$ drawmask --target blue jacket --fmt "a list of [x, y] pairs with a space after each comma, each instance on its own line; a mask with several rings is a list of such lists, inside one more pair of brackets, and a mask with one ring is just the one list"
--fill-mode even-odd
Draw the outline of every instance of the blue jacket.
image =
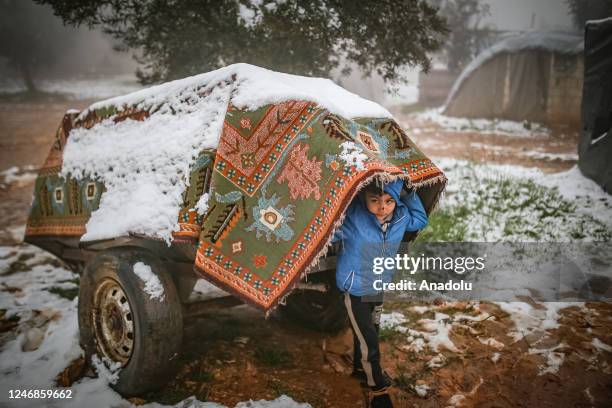
[[381, 257], [395, 257], [405, 232], [422, 230], [428, 223], [427, 215], [419, 197], [413, 191], [400, 198], [400, 193], [404, 183], [401, 179], [384, 185], [384, 191], [393, 197], [396, 202], [396, 207], [385, 233], [375, 215], [368, 210], [362, 194], [358, 195], [349, 206], [346, 211], [344, 221], [333, 237], [332, 242], [342, 241], [337, 257], [336, 278], [336, 283], [340, 291], [359, 296], [375, 295], [381, 293], [374, 288], [374, 281], [391, 282], [394, 269], [385, 269], [381, 274], [374, 274], [373, 269], [374, 258]]

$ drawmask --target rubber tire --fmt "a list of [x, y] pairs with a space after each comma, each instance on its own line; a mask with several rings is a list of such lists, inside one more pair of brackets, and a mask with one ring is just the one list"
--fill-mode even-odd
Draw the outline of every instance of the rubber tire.
[[[129, 361], [120, 371], [118, 380], [112, 387], [124, 397], [138, 396], [163, 384], [175, 373], [183, 336], [183, 325], [180, 301], [171, 276], [165, 269], [160, 261], [147, 251], [137, 248], [133, 249], [112, 249], [97, 254], [86, 266], [80, 284], [78, 307], [80, 340], [88, 362], [93, 354], [103, 355], [97, 349], [93, 325], [94, 295], [99, 284], [106, 278], [114, 279], [120, 285], [127, 297], [133, 317], [134, 327], [134, 347]], [[144, 291], [144, 283], [133, 271], [133, 265], [138, 262], [142, 262], [150, 266], [154, 274], [158, 276], [164, 291], [164, 300], [151, 299]]]
[[285, 305], [279, 305], [279, 312], [281, 317], [297, 323], [304, 327], [318, 331], [331, 334], [335, 334], [349, 327], [349, 320], [344, 303], [342, 294], [337, 288], [335, 284], [334, 271], [325, 271], [316, 273], [308, 276], [308, 281], [315, 283], [325, 283], [330, 290], [323, 292], [312, 290], [295, 289], [288, 297]]

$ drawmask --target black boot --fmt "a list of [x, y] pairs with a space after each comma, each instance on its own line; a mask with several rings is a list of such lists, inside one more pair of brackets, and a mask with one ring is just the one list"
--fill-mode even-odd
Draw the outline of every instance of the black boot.
[[361, 368], [354, 368], [351, 374], [351, 378], [352, 377], [359, 380], [362, 383], [367, 385], [367, 377], [364, 370]]
[[369, 408], [393, 408], [393, 405], [390, 396], [389, 396], [387, 387], [377, 390], [370, 390]]

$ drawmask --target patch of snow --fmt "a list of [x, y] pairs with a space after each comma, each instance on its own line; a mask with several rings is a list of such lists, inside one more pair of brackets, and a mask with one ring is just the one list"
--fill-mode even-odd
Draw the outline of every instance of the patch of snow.
[[464, 395], [460, 394], [456, 394], [452, 396], [448, 401], [449, 406], [456, 407], [458, 407], [462, 405], [466, 398]]
[[179, 229], [177, 223], [183, 192], [187, 185], [191, 164], [203, 148], [214, 147], [218, 142], [231, 90], [229, 86], [214, 88], [208, 98], [198, 98], [190, 92], [173, 96], [177, 98], [195, 98], [194, 103], [173, 107], [168, 103], [142, 122], [128, 119], [115, 124], [112, 119], [105, 120], [90, 129], [78, 128], [72, 130], [64, 151], [62, 176], [71, 175], [78, 178], [90, 177], [103, 181], [106, 190], [101, 199], [99, 208], [93, 212], [86, 226], [87, 232], [81, 237], [82, 241], [105, 239], [128, 235], [132, 233], [161, 238], [170, 244], [172, 231]]
[[[457, 313], [453, 315], [453, 321], [457, 322], [460, 321], [465, 320], [469, 321], [480, 322], [486, 320], [495, 320], [495, 317], [490, 315], [489, 313], [483, 312], [479, 314], [474, 316], [475, 315], [468, 315], [461, 313]], [[479, 311], [479, 309], [475, 309], [475, 311]]]
[[414, 337], [420, 335], [420, 333], [415, 331], [412, 336], [411, 335], [408, 339], [408, 345], [404, 347], [407, 350], [412, 351], [417, 353], [422, 351], [425, 349], [426, 343], [425, 339], [422, 337]]
[[498, 352], [494, 352], [492, 356], [491, 355], [491, 360], [493, 363], [497, 363], [497, 362], [501, 356], [502, 355]]
[[587, 20], [586, 25], [596, 25], [612, 21], [612, 17], [606, 17], [606, 18], [591, 20]]
[[559, 312], [565, 308], [574, 307], [584, 307], [584, 302], [544, 302], [539, 304], [542, 308], [536, 308], [525, 302], [495, 302], [503, 311], [509, 314], [516, 328], [509, 334], [517, 341], [530, 334], [541, 332], [559, 327]]
[[585, 394], [591, 404], [595, 404], [595, 400], [590, 390], [590, 387], [587, 387], [584, 391]]
[[480, 343], [496, 349], [499, 350], [504, 349], [505, 345], [499, 341], [493, 338], [487, 338], [477, 337]]
[[459, 351], [449, 337], [452, 326], [449, 315], [442, 313], [436, 312], [433, 319], [422, 319], [416, 322], [420, 324], [424, 331], [419, 331], [409, 330], [410, 333], [422, 336], [427, 342], [428, 347], [437, 353], [441, 347], [453, 352], [458, 353]]
[[439, 368], [445, 365], [446, 363], [446, 359], [443, 354], [438, 354], [428, 361], [427, 364], [428, 367], [433, 369], [435, 368]]
[[191, 294], [189, 298], [189, 302], [214, 298], [221, 297], [230, 295], [228, 293], [220, 289], [211, 283], [204, 279], [198, 279]]
[[[305, 77], [277, 72], [252, 65], [239, 63], [206, 73], [161, 84], [123, 96], [110, 99], [93, 104], [88, 110], [97, 109], [110, 106], [136, 106], [141, 109], [162, 105], [172, 100], [176, 108], [185, 104], [180, 96], [195, 96], [196, 91], [203, 86], [221, 83], [229, 80], [235, 75], [235, 81], [231, 101], [234, 106], [240, 109], [254, 110], [264, 105], [295, 100], [308, 100], [316, 103], [333, 113], [350, 118], [365, 117], [381, 118], [385, 117], [392, 118], [391, 114], [380, 105], [348, 91], [326, 78]], [[87, 114], [87, 110], [80, 114], [84, 118]]]
[[235, 408], [312, 408], [311, 404], [305, 403], [299, 403], [295, 401], [291, 398], [285, 395], [281, 395], [281, 396], [272, 401], [260, 400], [256, 401], [250, 400], [247, 402], [241, 402], [236, 405]]
[[19, 243], [23, 241], [26, 226], [24, 225], [14, 225], [16, 226], [11, 226], [4, 229], [12, 241]]
[[137, 262], [133, 267], [133, 271], [140, 279], [145, 285], [144, 290], [149, 296], [150, 299], [156, 299], [161, 302], [164, 300], [165, 296], [163, 287], [160, 281], [158, 276], [153, 273], [151, 267], [147, 265], [142, 262]]
[[208, 209], [208, 205], [209, 195], [208, 193], [204, 193], [199, 199], [196, 205], [195, 209], [197, 210], [197, 214], [201, 216], [205, 214]]
[[470, 397], [473, 396], [484, 382], [483, 378], [481, 376], [478, 383], [474, 385], [474, 386], [470, 391], [465, 394], [467, 395], [457, 394], [454, 395], [449, 399], [448, 404], [453, 407], [459, 407], [463, 405], [466, 399], [466, 395]]
[[28, 165], [20, 167], [14, 166], [4, 170], [0, 172], [0, 188], [6, 188], [12, 184], [16, 184], [17, 186], [21, 186], [26, 185], [36, 180], [37, 176], [37, 172], [38, 168], [33, 165]]
[[240, 19], [246, 27], [252, 27], [256, 25], [261, 21], [261, 16], [259, 10], [253, 8], [243, 4], [239, 2], [239, 13]]
[[554, 374], [558, 372], [563, 363], [565, 359], [565, 354], [560, 352], [554, 351], [562, 347], [566, 347], [564, 343], [562, 343], [548, 349], [539, 349], [531, 348], [528, 350], [529, 354], [534, 354], [544, 356], [546, 359], [546, 364], [539, 367], [539, 375], [543, 375], [549, 373]]
[[419, 384], [414, 386], [414, 388], [417, 395], [422, 398], [426, 397], [430, 389], [430, 388], [428, 385], [424, 384]]
[[91, 361], [92, 364], [95, 369], [97, 374], [99, 378], [103, 378], [110, 384], [116, 384], [119, 379], [119, 376], [121, 368], [121, 363], [112, 361], [104, 356], [101, 360], [97, 355], [93, 355]]
[[409, 309], [412, 311], [419, 314], [423, 314], [429, 310], [430, 309], [429, 306], [413, 306]]
[[603, 351], [612, 353], [612, 346], [609, 345], [603, 342], [597, 338], [594, 338], [592, 341], [592, 345], [599, 351]]
[[506, 147], [502, 146], [498, 146], [485, 143], [475, 142], [471, 142], [469, 146], [478, 149], [483, 149], [487, 151], [487, 152], [491, 152], [506, 151], [507, 149]]
[[490, 133], [505, 136], [527, 138], [533, 138], [547, 136], [551, 131], [543, 125], [535, 123], [528, 123], [508, 120], [490, 119], [482, 119], [462, 118], [447, 116], [442, 113], [442, 108], [437, 108], [414, 114], [411, 116], [422, 121], [429, 121], [437, 124], [447, 130], [459, 133], [471, 133], [475, 132], [484, 133]]
[[380, 328], [385, 329], [392, 329], [400, 331], [403, 328], [405, 332], [405, 328], [400, 326], [401, 324], [406, 322], [406, 318], [402, 313], [396, 312], [389, 313], [382, 313], [380, 317]]
[[527, 156], [536, 159], [540, 159], [553, 161], [557, 160], [562, 161], [578, 161], [578, 153], [553, 153], [534, 151], [529, 151], [521, 153]]
[[365, 170], [364, 161], [368, 159], [367, 155], [364, 152], [363, 148], [355, 143], [350, 141], [346, 141], [340, 145], [342, 149], [338, 157], [345, 162], [348, 167], [352, 165], [356, 166], [356, 170], [361, 171]]

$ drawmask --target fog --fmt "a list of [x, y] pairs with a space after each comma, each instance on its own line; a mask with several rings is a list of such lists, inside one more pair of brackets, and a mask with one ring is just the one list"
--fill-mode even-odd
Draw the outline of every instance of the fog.
[[[37, 27], [43, 26], [50, 27], [51, 42], [57, 45], [54, 58], [46, 63], [36, 74], [36, 78], [42, 78], [113, 77], [119, 75], [133, 75], [137, 66], [129, 51], [121, 53], [113, 50], [113, 40], [98, 30], [90, 30], [86, 28], [74, 28], [64, 26], [59, 18], [54, 16], [51, 7], [36, 5], [27, 0], [26, 7], [28, 12], [36, 15]], [[571, 31], [573, 29], [565, 0], [482, 0], [490, 4], [490, 15], [483, 20], [484, 24], [500, 31], [519, 31], [532, 29], [545, 31], [556, 30]], [[382, 102], [386, 98], [382, 94], [383, 85], [381, 78], [373, 78], [364, 82], [359, 72], [355, 72], [349, 77], [342, 78], [338, 75], [333, 76], [344, 86], [362, 95]], [[404, 94], [415, 95], [415, 84], [418, 77], [418, 68], [408, 69], [409, 88], [403, 88]], [[19, 73], [8, 69], [0, 58], [0, 73], [2, 77], [19, 79]]]
[[574, 30], [565, 0], [485, 0], [490, 6], [491, 16], [485, 19], [485, 22], [494, 25], [500, 30], [525, 30], [532, 29], [546, 31], [558, 30], [563, 31], [570, 31]]

